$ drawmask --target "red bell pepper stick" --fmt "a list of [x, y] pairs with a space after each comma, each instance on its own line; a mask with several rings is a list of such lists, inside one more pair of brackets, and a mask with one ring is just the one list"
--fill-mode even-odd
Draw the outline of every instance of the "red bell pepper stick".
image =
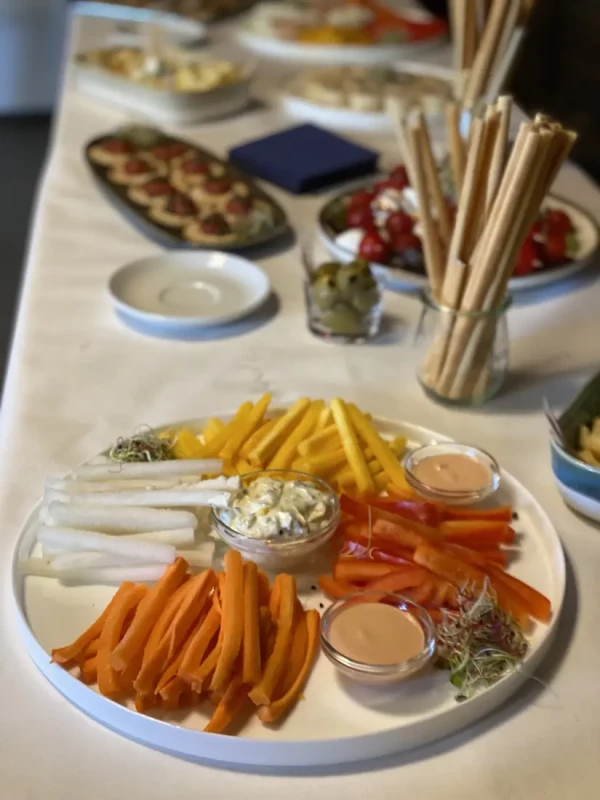
[[333, 570], [333, 576], [335, 581], [341, 583], [351, 583], [366, 584], [371, 581], [393, 572], [402, 571], [405, 567], [381, 562], [359, 560], [352, 558], [340, 558], [335, 562]]
[[510, 575], [504, 572], [496, 566], [489, 564], [486, 570], [490, 576], [495, 585], [502, 584], [508, 589], [512, 591], [522, 599], [526, 605], [531, 616], [543, 622], [548, 622], [551, 617], [551, 604], [549, 599], [529, 585]]
[[335, 599], [340, 599], [358, 590], [349, 584], [345, 584], [335, 580], [331, 577], [326, 575], [321, 575], [318, 579], [319, 586], [324, 593], [328, 596]]
[[453, 506], [447, 506], [442, 510], [443, 519], [448, 521], [453, 520], [481, 520], [502, 521], [508, 523], [512, 521], [512, 509], [509, 505], [490, 509], [469, 509]]
[[411, 499], [402, 499], [390, 497], [380, 497], [366, 496], [364, 499], [367, 505], [396, 514], [404, 519], [415, 522], [419, 522], [430, 527], [437, 527], [441, 520], [441, 511], [439, 507], [434, 504], [427, 501], [415, 498]]

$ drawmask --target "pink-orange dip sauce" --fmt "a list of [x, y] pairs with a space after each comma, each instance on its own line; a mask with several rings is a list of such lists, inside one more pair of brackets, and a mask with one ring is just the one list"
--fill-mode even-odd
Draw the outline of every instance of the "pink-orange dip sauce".
[[412, 467], [414, 477], [429, 488], [441, 491], [473, 492], [485, 489], [490, 483], [492, 475], [488, 467], [468, 455], [453, 453], [435, 455], [424, 458]]
[[372, 602], [357, 602], [342, 608], [331, 621], [329, 633], [330, 644], [341, 654], [355, 661], [372, 665], [386, 665], [403, 663], [419, 655], [423, 650], [425, 643], [424, 633], [418, 621], [409, 613], [390, 605]]

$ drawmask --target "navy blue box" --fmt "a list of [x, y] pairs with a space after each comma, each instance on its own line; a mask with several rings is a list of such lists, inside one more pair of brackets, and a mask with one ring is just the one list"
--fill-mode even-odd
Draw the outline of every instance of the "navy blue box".
[[357, 145], [331, 132], [310, 124], [302, 124], [232, 148], [229, 153], [230, 160], [247, 172], [297, 194], [317, 190], [345, 180], [356, 179], [376, 171], [379, 153]]

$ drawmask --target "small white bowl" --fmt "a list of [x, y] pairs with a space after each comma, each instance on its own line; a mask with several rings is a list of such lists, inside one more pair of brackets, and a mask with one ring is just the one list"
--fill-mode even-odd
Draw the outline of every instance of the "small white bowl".
[[171, 252], [133, 262], [116, 271], [109, 281], [109, 291], [115, 307], [125, 321], [144, 323], [155, 333], [190, 335], [200, 330], [223, 325], [245, 316], [256, 310], [270, 295], [269, 277], [253, 263], [239, 256], [217, 251], [197, 252]]

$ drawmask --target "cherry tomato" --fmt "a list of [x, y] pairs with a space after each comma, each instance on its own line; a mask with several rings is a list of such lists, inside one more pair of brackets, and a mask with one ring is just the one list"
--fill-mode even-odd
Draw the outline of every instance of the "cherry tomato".
[[390, 237], [396, 234], [401, 234], [412, 233], [413, 227], [413, 221], [410, 215], [401, 210], [390, 213], [385, 222], [385, 227]]
[[389, 255], [389, 246], [383, 239], [376, 230], [370, 230], [365, 233], [360, 243], [359, 250], [359, 256], [371, 262], [381, 263], [385, 263]]
[[401, 165], [394, 168], [391, 173], [389, 180], [394, 182], [393, 184], [396, 188], [403, 189], [410, 185], [406, 168], [402, 165]]
[[522, 244], [513, 273], [516, 276], [521, 276], [529, 274], [533, 272], [535, 268], [535, 263], [539, 256], [539, 251], [536, 242], [529, 238]]
[[543, 245], [543, 251], [544, 259], [552, 263], [559, 263], [562, 261], [566, 260], [566, 243], [564, 234], [553, 234], [548, 235]]
[[554, 209], [547, 212], [546, 217], [547, 230], [549, 235], [565, 235], [569, 233], [573, 230], [572, 222], [569, 216], [564, 211]]
[[373, 227], [373, 218], [370, 206], [362, 205], [348, 210], [346, 217], [346, 223], [349, 227], [358, 228], [369, 229]]
[[367, 206], [369, 206], [375, 195], [373, 191], [365, 191], [359, 191], [353, 194], [350, 199], [349, 205], [349, 209]]
[[392, 249], [397, 253], [401, 253], [407, 250], [412, 249], [421, 250], [422, 246], [419, 238], [411, 232], [407, 233], [396, 233], [390, 234], [390, 241]]

